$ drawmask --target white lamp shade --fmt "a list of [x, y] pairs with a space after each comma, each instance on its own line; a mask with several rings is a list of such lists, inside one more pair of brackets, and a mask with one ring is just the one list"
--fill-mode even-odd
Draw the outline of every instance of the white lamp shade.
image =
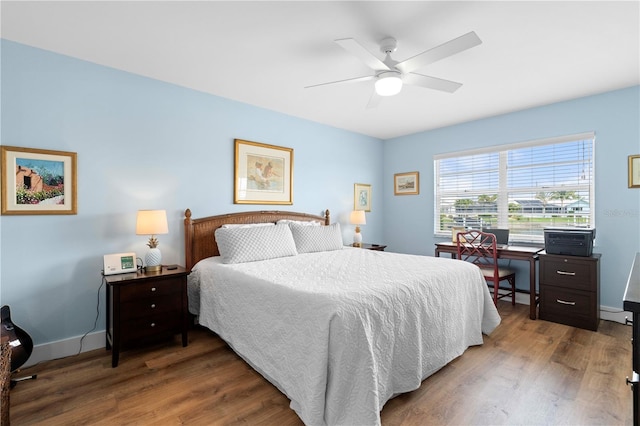
[[139, 210], [137, 214], [136, 233], [138, 235], [153, 235], [168, 234], [168, 224], [165, 210]]
[[403, 83], [399, 73], [395, 72], [384, 72], [379, 74], [377, 79], [375, 83], [375, 89], [377, 94], [381, 96], [392, 96], [397, 94], [401, 91]]
[[351, 212], [350, 217], [350, 223], [356, 225], [364, 225], [366, 224], [366, 220], [365, 211], [363, 210], [356, 210]]

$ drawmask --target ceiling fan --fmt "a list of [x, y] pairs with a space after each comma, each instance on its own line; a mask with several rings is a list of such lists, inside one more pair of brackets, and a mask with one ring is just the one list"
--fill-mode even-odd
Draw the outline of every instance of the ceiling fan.
[[353, 38], [338, 39], [334, 41], [347, 51], [357, 57], [374, 71], [374, 75], [359, 77], [307, 86], [304, 88], [309, 88], [335, 84], [351, 83], [375, 80], [375, 88], [367, 106], [369, 108], [377, 106], [381, 96], [393, 96], [401, 91], [403, 84], [418, 86], [453, 93], [463, 84], [451, 81], [412, 72], [425, 66], [483, 43], [474, 31], [468, 33], [400, 62], [391, 59], [391, 54], [397, 50], [397, 41], [393, 38], [385, 38], [381, 43], [380, 50], [386, 55], [385, 59], [381, 60], [371, 53]]

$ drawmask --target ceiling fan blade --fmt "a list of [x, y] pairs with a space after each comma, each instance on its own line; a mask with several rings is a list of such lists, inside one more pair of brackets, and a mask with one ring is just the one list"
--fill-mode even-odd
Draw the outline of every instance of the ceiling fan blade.
[[363, 62], [370, 68], [375, 71], [384, 70], [389, 70], [390, 68], [381, 60], [371, 53], [359, 43], [355, 40], [351, 38], [344, 39], [338, 39], [334, 41], [348, 52], [360, 59]]
[[305, 86], [305, 88], [310, 88], [329, 85], [336, 84], [348, 83], [352, 83], [371, 80], [375, 78], [374, 76], [362, 76], [364, 77], [360, 77], [342, 80], [317, 84], [315, 85]]
[[431, 49], [410, 58], [397, 64], [395, 67], [404, 73], [408, 73], [440, 60], [481, 44], [482, 42], [475, 32], [472, 31]]
[[403, 82], [407, 84], [442, 91], [450, 93], [454, 92], [463, 85], [460, 83], [438, 78], [415, 73], [410, 73], [403, 76]]
[[371, 109], [377, 107], [381, 99], [381, 96], [376, 93], [375, 87], [374, 89], [366, 107], [367, 109]]

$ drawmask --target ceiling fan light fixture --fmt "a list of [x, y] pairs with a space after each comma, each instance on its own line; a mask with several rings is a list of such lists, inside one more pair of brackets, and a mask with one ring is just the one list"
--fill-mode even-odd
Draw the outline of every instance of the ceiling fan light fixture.
[[381, 96], [392, 96], [397, 94], [401, 91], [403, 83], [400, 77], [400, 73], [396, 71], [386, 71], [388, 72], [383, 72], [377, 75], [377, 79], [375, 83], [375, 89], [377, 94]]

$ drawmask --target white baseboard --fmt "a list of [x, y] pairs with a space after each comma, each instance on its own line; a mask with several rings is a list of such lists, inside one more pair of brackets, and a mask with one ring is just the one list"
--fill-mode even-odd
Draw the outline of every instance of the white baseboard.
[[[520, 304], [529, 305], [530, 305], [530, 302], [529, 293], [516, 292], [516, 303]], [[504, 300], [509, 300], [509, 298], [504, 298], [506, 299], [501, 299]]]
[[82, 336], [78, 336], [63, 340], [56, 341], [34, 346], [32, 354], [22, 368], [30, 367], [41, 362], [77, 355], [81, 353], [101, 348], [105, 349], [105, 330], [87, 334], [81, 342]]
[[615, 308], [602, 306], [600, 308], [600, 318], [603, 320], [607, 320], [621, 323], [626, 325], [625, 318], [628, 318], [630, 322], [632, 319], [632, 312], [623, 311], [619, 308]]

